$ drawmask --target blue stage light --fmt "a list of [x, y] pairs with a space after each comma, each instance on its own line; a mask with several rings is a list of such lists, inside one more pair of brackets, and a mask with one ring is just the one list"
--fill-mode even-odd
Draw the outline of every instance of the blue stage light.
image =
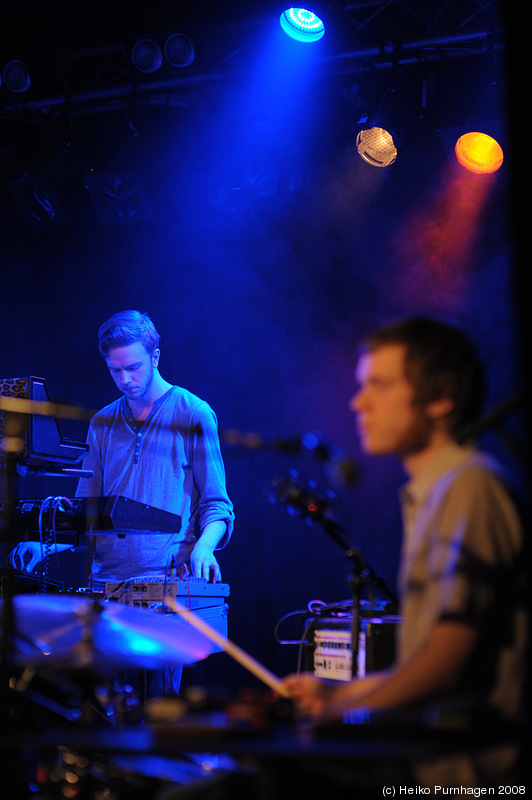
[[302, 42], [316, 42], [324, 36], [325, 30], [323, 21], [315, 14], [311, 11], [303, 8], [289, 8], [282, 13], [280, 19], [281, 26], [287, 35], [296, 40]]

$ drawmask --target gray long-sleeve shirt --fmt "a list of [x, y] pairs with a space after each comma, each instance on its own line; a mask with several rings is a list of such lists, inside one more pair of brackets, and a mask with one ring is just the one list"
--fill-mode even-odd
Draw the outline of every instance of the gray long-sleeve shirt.
[[141, 575], [163, 575], [171, 557], [179, 564], [187, 561], [197, 538], [210, 521], [224, 520], [228, 530], [218, 546], [223, 548], [232, 534], [234, 519], [233, 505], [228, 498], [215, 414], [207, 403], [185, 389], [174, 386], [156, 402], [144, 423], [135, 422], [124, 396], [97, 412], [91, 421], [87, 439], [90, 448], [83, 467], [94, 472], [93, 478], [79, 480], [76, 496], [100, 496], [121, 495], [181, 516], [181, 529], [174, 534], [156, 534], [116, 536], [96, 536], [92, 572], [92, 580], [102, 582], [114, 582]]

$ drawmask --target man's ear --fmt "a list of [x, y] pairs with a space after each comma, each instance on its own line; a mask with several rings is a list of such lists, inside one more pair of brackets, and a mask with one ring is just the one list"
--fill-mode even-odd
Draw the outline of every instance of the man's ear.
[[160, 349], [156, 348], [153, 352], [152, 357], [152, 364], [154, 368], [157, 368], [158, 366], [160, 355]]
[[426, 412], [429, 417], [434, 420], [442, 419], [446, 417], [454, 410], [455, 404], [449, 397], [444, 397], [428, 403], [426, 407]]

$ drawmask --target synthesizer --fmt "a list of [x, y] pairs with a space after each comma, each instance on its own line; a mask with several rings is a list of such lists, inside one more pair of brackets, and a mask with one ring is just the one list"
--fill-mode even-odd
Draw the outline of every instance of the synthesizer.
[[184, 598], [202, 599], [206, 599], [206, 604], [212, 604], [216, 602], [223, 602], [223, 598], [229, 596], [230, 590], [229, 584], [208, 582], [203, 578], [188, 577], [177, 580], [167, 580], [157, 577], [141, 577], [117, 583], [105, 583], [106, 596], [110, 599], [135, 605], [146, 606], [154, 602], [161, 602], [166, 597], [176, 598], [182, 603]]
[[[228, 609], [227, 598], [230, 593], [230, 585], [223, 583], [209, 583], [205, 579], [192, 577], [176, 580], [167, 580], [150, 577], [141, 577], [118, 583], [105, 583], [105, 601], [122, 603], [135, 607], [167, 613], [169, 609], [164, 600], [169, 597], [176, 599], [180, 604], [206, 622], [226, 639], [228, 635]], [[220, 652], [223, 648], [217, 647], [213, 652]]]
[[181, 525], [181, 516], [127, 498], [120, 495], [104, 497], [83, 497], [71, 498], [21, 499], [6, 501], [0, 505], [0, 514], [10, 519], [16, 530], [21, 533], [37, 532], [43, 527], [50, 531], [51, 527], [57, 532], [94, 533], [100, 534], [171, 533], [179, 532]]

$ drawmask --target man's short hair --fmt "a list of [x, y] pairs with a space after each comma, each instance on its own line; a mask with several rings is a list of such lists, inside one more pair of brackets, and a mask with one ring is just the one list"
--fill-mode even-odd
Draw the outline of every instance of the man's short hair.
[[101, 325], [98, 332], [98, 339], [99, 351], [105, 358], [111, 349], [132, 344], [138, 341], [143, 344], [148, 354], [153, 355], [154, 351], [158, 348], [160, 337], [151, 319], [147, 313], [131, 309], [116, 313]]
[[405, 347], [405, 374], [414, 389], [414, 401], [418, 404], [424, 406], [433, 401], [443, 398], [450, 398], [455, 407], [448, 417], [452, 433], [456, 436], [477, 418], [481, 410], [485, 392], [485, 380], [483, 368], [474, 346], [464, 332], [446, 323], [427, 317], [414, 317], [383, 326], [370, 335], [363, 344], [363, 350], [370, 352], [388, 344], [399, 344]]

